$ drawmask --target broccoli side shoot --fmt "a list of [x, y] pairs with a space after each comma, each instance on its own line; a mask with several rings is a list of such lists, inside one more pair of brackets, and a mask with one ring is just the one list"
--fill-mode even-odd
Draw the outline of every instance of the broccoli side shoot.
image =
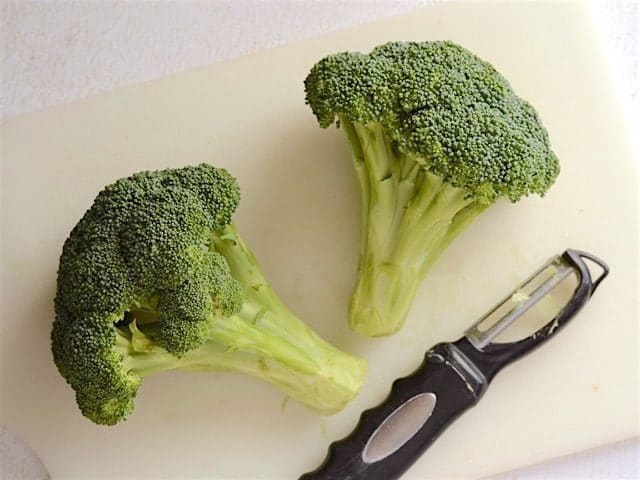
[[353, 330], [372, 336], [393, 334], [402, 326], [421, 282], [431, 266], [448, 244], [476, 217], [499, 198], [504, 197], [514, 202], [529, 194], [543, 195], [553, 183], [559, 172], [558, 160], [551, 150], [547, 133], [533, 108], [514, 93], [506, 79], [489, 64], [458, 45], [448, 42], [390, 43], [375, 48], [370, 54], [344, 53], [327, 56], [313, 67], [305, 82], [306, 100], [323, 129], [335, 123], [343, 129], [348, 139], [361, 192], [362, 230], [357, 283], [350, 307], [350, 325]]
[[71, 232], [61, 254], [55, 303], [56, 311], [51, 338], [54, 359], [59, 371], [76, 392], [76, 400], [83, 414], [96, 423], [112, 425], [128, 417], [142, 378], [152, 373], [175, 369], [205, 371], [235, 371], [261, 378], [281, 388], [287, 395], [322, 413], [334, 413], [346, 405], [361, 389], [365, 366], [363, 360], [343, 353], [323, 340], [283, 305], [264, 277], [257, 262], [230, 222], [241, 197], [237, 183], [226, 171], [204, 164], [198, 166], [139, 173], [107, 186]]

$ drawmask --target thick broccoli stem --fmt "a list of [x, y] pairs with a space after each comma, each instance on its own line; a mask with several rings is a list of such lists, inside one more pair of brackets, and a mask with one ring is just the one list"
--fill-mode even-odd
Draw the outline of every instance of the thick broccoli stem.
[[449, 184], [425, 169], [425, 163], [400, 152], [378, 123], [363, 124], [340, 117], [340, 123], [348, 137], [361, 190], [362, 228], [357, 284], [351, 302], [349, 315], [350, 326], [354, 331], [371, 336], [389, 335], [400, 329], [412, 304], [419, 286], [431, 266], [446, 247], [486, 206], [470, 198], [465, 191]]
[[232, 274], [244, 287], [244, 302], [240, 313], [229, 317], [212, 317], [210, 323], [210, 339], [198, 348], [187, 352], [179, 358], [146, 339], [143, 332], [153, 328], [153, 324], [141, 326], [142, 332], [132, 323], [130, 337], [119, 335], [119, 348], [123, 354], [125, 368], [141, 376], [164, 370], [178, 369], [202, 371], [231, 371], [244, 373], [260, 378], [278, 386], [290, 397], [321, 413], [330, 414], [337, 412], [356, 396], [362, 386], [366, 365], [363, 360], [340, 351], [322, 339], [285, 307], [266, 281], [253, 255], [233, 228], [229, 226], [221, 233], [212, 237], [211, 247], [226, 257]]
[[[363, 360], [338, 350], [320, 337], [285, 306], [266, 280], [254, 256], [237, 233], [234, 226], [230, 225], [221, 233], [212, 237], [212, 246], [225, 257], [232, 274], [244, 287], [244, 305], [238, 317], [242, 325], [251, 325], [265, 341], [264, 348], [248, 346], [238, 348], [260, 354], [269, 368], [262, 368], [263, 378], [279, 385], [293, 398], [316, 410], [326, 413], [334, 413], [342, 408], [356, 396], [362, 386], [366, 365]], [[226, 340], [222, 330], [215, 333], [222, 343]], [[229, 325], [221, 322], [221, 326]]]
[[[204, 343], [201, 347], [188, 352], [181, 357], [177, 357], [155, 344], [142, 351], [137, 351], [127, 336], [119, 335], [117, 350], [123, 355], [123, 363], [125, 370], [143, 377], [161, 371], [175, 370], [242, 373], [262, 379], [279, 387], [290, 397], [323, 414], [333, 414], [342, 409], [358, 392], [362, 383], [365, 367], [364, 361], [335, 350], [325, 350], [323, 364], [309, 369], [306, 358], [300, 361], [292, 361], [289, 352], [285, 352], [284, 356], [288, 361], [283, 361], [279, 351], [281, 346], [279, 341], [264, 340], [258, 348], [246, 345], [238, 348], [226, 346], [215, 339]], [[316, 352], [315, 356], [318, 361], [320, 357]]]

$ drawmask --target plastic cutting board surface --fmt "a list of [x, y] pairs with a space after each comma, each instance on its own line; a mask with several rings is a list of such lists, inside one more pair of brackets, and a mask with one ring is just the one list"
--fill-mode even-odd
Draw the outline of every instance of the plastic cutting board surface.
[[[638, 434], [638, 166], [587, 7], [576, 3], [441, 4], [404, 16], [288, 46], [13, 119], [2, 126], [2, 183], [1, 420], [35, 448], [55, 479], [126, 478], [293, 478], [320, 463], [330, 442], [350, 432], [361, 411], [382, 401], [394, 379], [410, 372], [421, 362], [425, 350], [438, 341], [453, 339], [548, 258], [570, 246], [589, 251], [608, 261], [613, 272], [586, 308], [556, 339], [499, 375], [479, 406], [460, 419], [406, 474], [405, 479], [479, 477]], [[52, 364], [49, 343], [58, 256], [67, 234], [105, 184], [139, 170], [208, 162], [228, 168], [240, 181], [244, 197], [235, 220], [282, 300], [329, 341], [370, 361], [363, 393], [341, 413], [325, 419], [290, 401], [282, 410], [282, 393], [259, 381], [231, 374], [170, 373], [144, 379], [132, 417], [113, 428], [95, 426], [79, 414], [72, 393]], [[359, 233], [358, 189], [342, 131], [320, 129], [304, 101], [303, 81], [311, 65], [327, 53], [369, 49], [388, 40], [454, 40], [493, 63], [539, 111], [563, 166], [560, 178], [545, 198], [527, 198], [517, 205], [500, 202], [483, 214], [442, 256], [423, 285], [404, 329], [393, 337], [371, 340], [347, 331], [346, 309], [353, 284]]]

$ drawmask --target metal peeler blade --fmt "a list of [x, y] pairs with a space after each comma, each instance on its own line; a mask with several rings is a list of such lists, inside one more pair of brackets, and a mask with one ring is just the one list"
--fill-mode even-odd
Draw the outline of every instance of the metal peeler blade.
[[[575, 272], [575, 268], [560, 256], [553, 258], [521, 284], [465, 332], [467, 338], [471, 344], [479, 350], [481, 350], [493, 341], [512, 324], [521, 317], [568, 277]], [[505, 309], [505, 307], [511, 307], [503, 314], [496, 319], [491, 319], [498, 312]], [[481, 327], [490, 320], [494, 320], [488, 328]]]

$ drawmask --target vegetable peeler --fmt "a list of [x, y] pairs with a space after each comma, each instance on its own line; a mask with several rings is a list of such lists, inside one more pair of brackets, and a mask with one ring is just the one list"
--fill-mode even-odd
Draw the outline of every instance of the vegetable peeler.
[[[395, 381], [389, 395], [380, 405], [363, 413], [354, 431], [348, 436], [331, 444], [326, 458], [319, 468], [301, 476], [299, 480], [391, 480], [399, 478], [424, 452], [451, 423], [480, 400], [494, 376], [504, 367], [540, 346], [559, 331], [586, 303], [609, 272], [608, 266], [601, 260], [586, 252], [570, 249], [553, 258], [465, 332], [464, 336], [455, 342], [439, 343], [428, 351], [422, 364], [413, 374]], [[520, 340], [503, 342], [499, 339], [515, 321], [529, 312], [555, 289], [567, 284], [572, 276], [575, 286], [563, 308], [540, 328], [532, 334]], [[603, 270], [594, 281], [585, 260], [593, 262]]]

